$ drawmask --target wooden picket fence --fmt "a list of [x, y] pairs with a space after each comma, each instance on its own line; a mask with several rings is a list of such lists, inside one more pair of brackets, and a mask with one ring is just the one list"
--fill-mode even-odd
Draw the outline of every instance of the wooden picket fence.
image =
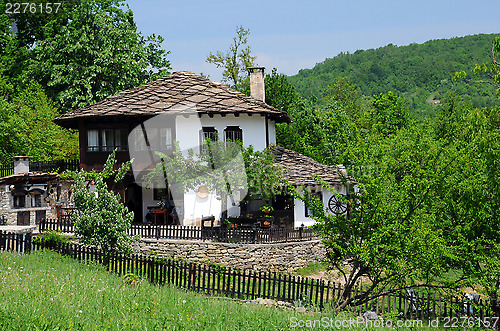
[[[76, 159], [71, 160], [58, 160], [44, 161], [30, 162], [29, 167], [30, 171], [47, 172], [55, 172], [60, 173], [67, 170], [73, 170], [71, 171], [79, 170], [80, 160]], [[13, 163], [0, 166], [0, 177], [2, 177], [14, 174], [14, 167]]]
[[30, 162], [30, 171], [51, 172], [56, 172], [60, 173], [67, 170], [74, 171], [79, 170], [80, 163], [80, 159], [73, 159], [71, 160], [54, 160], [46, 161]]
[[[207, 240], [221, 242], [246, 243], [272, 243], [298, 241], [303, 241], [317, 239], [312, 229], [307, 229], [301, 228], [297, 229], [281, 228], [237, 228], [207, 227], [168, 225], [132, 224], [128, 232], [131, 235], [138, 236], [142, 238], [165, 239], [194, 240]], [[54, 230], [66, 233], [74, 232], [74, 224], [71, 218], [64, 217], [56, 220], [46, 219], [39, 220], [39, 231]]]
[[4, 165], [0, 166], [0, 178], [5, 176], [12, 175], [14, 172], [14, 168], [13, 164], [9, 165]]
[[[128, 256], [117, 254], [106, 254], [95, 248], [72, 243], [49, 246], [31, 241], [33, 236], [0, 232], [0, 251], [15, 251], [22, 253], [48, 248], [75, 259], [83, 263], [96, 262], [105, 266], [107, 270], [118, 275], [134, 274], [142, 277], [154, 284], [162, 285], [169, 284], [211, 295], [220, 295], [247, 300], [266, 298], [297, 304], [314, 306], [321, 309], [334, 305], [338, 297], [342, 295], [343, 288], [339, 284], [273, 272], [264, 272], [242, 271], [221, 266], [190, 263], [171, 259], [157, 258], [140, 254]], [[403, 320], [419, 320], [430, 321], [439, 318], [440, 322], [462, 325], [471, 326], [471, 321], [476, 326], [491, 328], [498, 320], [498, 303], [492, 305], [481, 300], [471, 302], [458, 297], [445, 298], [436, 294], [419, 294], [413, 292], [398, 292], [381, 296], [362, 305], [350, 307], [350, 311], [361, 315], [367, 311], [373, 311], [380, 315], [389, 314]], [[364, 289], [359, 286], [352, 295], [360, 294]]]

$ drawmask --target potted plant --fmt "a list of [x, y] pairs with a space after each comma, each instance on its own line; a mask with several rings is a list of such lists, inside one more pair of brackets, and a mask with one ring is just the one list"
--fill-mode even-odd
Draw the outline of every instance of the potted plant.
[[265, 215], [266, 213], [265, 217], [270, 217], [269, 213], [270, 215], [274, 210], [275, 209], [271, 206], [269, 206], [265, 205], [260, 208], [260, 209]]

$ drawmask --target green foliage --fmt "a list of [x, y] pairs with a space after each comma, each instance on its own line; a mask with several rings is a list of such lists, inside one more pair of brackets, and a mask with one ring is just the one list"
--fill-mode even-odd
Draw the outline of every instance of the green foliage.
[[6, 12], [5, 3], [4, 1], [0, 1], [0, 97], [7, 98], [13, 91], [13, 85], [11, 77], [9, 77], [8, 72], [11, 67], [16, 62], [13, 55], [15, 52], [15, 37], [11, 30], [12, 21], [11, 20]]
[[343, 163], [346, 157], [345, 152], [349, 142], [355, 139], [358, 131], [358, 127], [367, 121], [365, 113], [357, 87], [350, 84], [349, 79], [341, 78], [330, 89], [331, 93], [326, 99], [326, 105], [315, 108], [308, 102], [297, 95], [293, 97], [293, 102], [288, 104], [288, 113], [292, 119], [292, 123], [288, 124], [282, 123], [277, 125], [277, 144], [310, 157], [325, 164], [334, 165]]
[[[282, 175], [282, 170], [274, 165], [275, 156], [270, 148], [263, 151], [256, 151], [252, 146], [245, 148], [239, 143], [226, 143], [217, 139], [213, 141], [208, 138], [205, 144], [207, 152], [195, 154], [191, 149], [187, 155], [183, 155], [177, 142], [175, 142], [175, 151], [168, 156], [160, 152], [155, 152], [165, 161], [160, 163], [144, 178], [152, 187], [156, 183], [165, 185], [164, 173], [171, 178], [176, 178], [176, 184], [171, 187], [173, 194], [182, 194], [187, 191], [195, 189], [200, 185], [206, 185], [224, 202], [224, 197], [232, 193], [231, 190], [248, 189], [249, 196], [259, 195], [265, 199], [271, 199], [282, 191], [283, 187], [288, 185]], [[227, 187], [229, 183], [233, 184], [231, 188]]]
[[[67, 0], [61, 3], [60, 7], [54, 4], [48, 6], [46, 1], [42, 0], [34, 0], [29, 3], [31, 7], [24, 11], [24, 5], [19, 13], [14, 13], [10, 14], [11, 19], [15, 21], [17, 33], [16, 34], [16, 42], [18, 48], [30, 48], [37, 42], [53, 37], [60, 32], [62, 28], [68, 24], [68, 13], [72, 12], [80, 1], [74, 0]], [[43, 14], [40, 13], [40, 3], [42, 6]], [[37, 11], [32, 13], [33, 6]]]
[[267, 200], [271, 200], [283, 192], [283, 187], [288, 187], [289, 183], [283, 176], [283, 169], [275, 166], [275, 157], [276, 157], [271, 148], [267, 148], [262, 151], [257, 151], [251, 146], [248, 148], [242, 148], [243, 158], [245, 166], [245, 171], [247, 179], [249, 198], [252, 198], [258, 196], [262, 199]]
[[373, 130], [385, 136], [395, 133], [402, 128], [408, 126], [410, 118], [407, 110], [402, 99], [392, 92], [390, 91], [386, 94], [382, 94], [375, 96], [372, 102], [372, 108], [369, 116], [370, 118]]
[[346, 77], [360, 87], [361, 94], [368, 100], [374, 95], [391, 91], [403, 98], [412, 114], [416, 114], [419, 119], [434, 115], [437, 103], [445, 97], [448, 91], [454, 90], [467, 101], [472, 102], [474, 107], [490, 106], [494, 104], [495, 100], [491, 98], [491, 89], [485, 84], [468, 85], [455, 83], [452, 79], [454, 73], [461, 70], [467, 70], [471, 63], [483, 63], [492, 59], [487, 50], [491, 48], [491, 41], [494, 35], [475, 35], [464, 37], [429, 41], [422, 44], [413, 44], [406, 46], [396, 46], [391, 44], [377, 49], [359, 50], [352, 54], [346, 53], [341, 53], [318, 64], [314, 68], [300, 70], [297, 75], [289, 77], [289, 81], [295, 86], [298, 93], [310, 100], [317, 99], [321, 104], [329, 92], [328, 87], [339, 78]]
[[247, 68], [254, 66], [256, 57], [251, 55], [250, 46], [247, 45], [248, 41], [249, 29], [244, 29], [242, 25], [236, 28], [236, 35], [233, 39], [233, 42], [226, 53], [218, 51], [214, 54], [212, 52], [206, 57], [206, 62], [214, 64], [219, 68], [224, 68], [222, 75], [223, 77], [222, 81], [227, 84], [232, 88], [239, 90], [245, 89], [245, 81], [248, 76]]
[[318, 114], [306, 100], [301, 100], [288, 109], [288, 113], [292, 119], [292, 123], [280, 123], [276, 125], [277, 137], [277, 144], [281, 146], [295, 151], [310, 157], [321, 162], [330, 155], [330, 150], [326, 149], [323, 144], [323, 134], [321, 118], [315, 114]]
[[[73, 158], [78, 155], [78, 141], [76, 133], [65, 131], [51, 122], [58, 114], [99, 101], [124, 89], [136, 87], [166, 74], [171, 67], [166, 57], [167, 52], [161, 49], [162, 38], [158, 36], [144, 36], [137, 30], [132, 13], [122, 0], [104, 0], [64, 1], [58, 12], [40, 14], [24, 13], [7, 15], [5, 5], [13, 1], [0, 0], [0, 162], [9, 162], [12, 154], [33, 156], [37, 159]], [[15, 21], [18, 33], [12, 33], [11, 25]], [[45, 1], [35, 0], [31, 4], [39, 4], [46, 5]]]
[[271, 206], [265, 205], [261, 207], [260, 210], [265, 213], [272, 213], [274, 210], [275, 209]]
[[[324, 317], [333, 318], [330, 312], [308, 315], [291, 310], [250, 304], [184, 291], [171, 286], [155, 286], [142, 281], [135, 286], [123, 286], [122, 278], [110, 273], [100, 266], [83, 264], [49, 251], [40, 251], [25, 255], [4, 252], [0, 253], [0, 268], [2, 275], [0, 290], [3, 295], [0, 317], [1, 330], [162, 330], [166, 329], [185, 330], [213, 330], [222, 328], [236, 330], [290, 330], [291, 318], [312, 322]], [[349, 315], [338, 316], [339, 321], [357, 317]], [[353, 330], [365, 330], [364, 325]], [[28, 301], [30, 309], [25, 309]]]
[[496, 88], [496, 93], [500, 96], [500, 63], [496, 60], [500, 54], [500, 37], [495, 37], [492, 43], [491, 57], [491, 61], [480, 64], [475, 64], [474, 71], [474, 78], [470, 79], [468, 78], [468, 74], [463, 70], [456, 72], [455, 71], [454, 80], [463, 80], [469, 83], [485, 83], [492, 86], [492, 87]]
[[28, 70], [24, 72], [24, 77], [34, 77], [42, 83], [48, 94], [54, 101], [59, 111], [63, 112], [95, 103], [120, 91], [144, 84], [168, 73], [170, 66], [169, 61], [165, 59], [166, 51], [160, 49], [163, 38], [155, 36], [144, 37], [137, 30], [131, 11], [122, 9], [123, 2], [118, 0], [88, 0], [80, 2], [72, 11], [67, 12], [67, 22], [57, 33], [37, 42], [37, 46], [33, 48]]
[[25, 155], [32, 156], [38, 160], [43, 160], [66, 159], [78, 157], [78, 137], [76, 132], [65, 129], [53, 123], [52, 119], [56, 117], [58, 113], [54, 108], [51, 101], [45, 94], [41, 86], [36, 83], [30, 83], [22, 90], [14, 96], [10, 102], [0, 97], [0, 161], [11, 163], [12, 156], [17, 155]]
[[[108, 158], [103, 171], [92, 176], [95, 186], [95, 190], [89, 190], [89, 181], [84, 171], [74, 172], [71, 175], [74, 180], [73, 186], [75, 207], [77, 208], [78, 212], [75, 223], [75, 235], [79, 238], [82, 243], [96, 246], [100, 248], [105, 252], [115, 252], [127, 254], [134, 252], [131, 243], [135, 240], [127, 232], [135, 215], [130, 211], [121, 203], [119, 194], [109, 191], [106, 180], [114, 175], [114, 182], [116, 183], [123, 179], [124, 170], [113, 171], [113, 167], [116, 162], [114, 151]], [[122, 164], [120, 168], [129, 169], [131, 161]]]
[[[350, 305], [359, 305], [376, 296], [379, 291], [392, 291], [412, 287], [437, 287], [454, 288], [464, 284], [459, 282], [449, 283], [440, 276], [450, 269], [459, 247], [448, 245], [444, 233], [443, 222], [436, 217], [436, 210], [440, 205], [439, 192], [436, 187], [448, 173], [449, 155], [440, 151], [441, 146], [434, 141], [425, 127], [415, 127], [408, 130], [403, 128], [395, 135], [384, 137], [377, 134], [368, 136], [351, 146], [349, 150], [350, 158], [354, 164], [371, 164], [377, 167], [377, 172], [361, 174], [357, 177], [359, 191], [346, 197], [338, 196], [350, 206], [349, 216], [327, 214], [320, 200], [310, 199], [307, 193], [296, 193], [309, 207], [318, 223], [315, 227], [328, 249], [328, 263], [342, 274], [345, 284], [345, 290], [336, 302], [336, 309], [341, 310]], [[369, 287], [366, 292], [355, 295], [352, 291], [361, 279], [369, 280]]]
[[299, 103], [301, 98], [295, 90], [294, 86], [289, 82], [287, 76], [283, 74], [278, 74], [277, 69], [273, 67], [272, 73], [266, 75], [265, 80], [265, 91], [266, 103], [280, 110], [286, 111], [288, 112], [298, 101]]
[[54, 247], [58, 245], [65, 244], [71, 242], [71, 238], [67, 236], [66, 236], [60, 232], [53, 230], [49, 230], [42, 233], [41, 233], [33, 238], [33, 242], [44, 244], [47, 247]]
[[436, 123], [435, 137], [444, 144], [450, 152], [455, 154], [453, 163], [449, 167], [450, 175], [444, 178], [439, 188], [441, 193], [441, 208], [436, 210], [436, 215], [442, 223], [448, 237], [448, 241], [460, 247], [458, 254], [461, 258], [456, 263], [456, 267], [469, 277], [469, 286], [487, 295], [493, 300], [497, 299], [500, 295], [500, 261], [498, 252], [500, 251], [500, 226], [498, 222], [500, 215], [500, 170], [500, 108], [494, 108], [472, 109], [451, 99], [450, 106], [443, 108], [443, 115], [439, 117], [440, 121]]
[[328, 87], [329, 91], [325, 99], [325, 105], [331, 105], [333, 108], [341, 110], [345, 113], [349, 115], [353, 120], [358, 121], [360, 120], [363, 114], [363, 105], [362, 101], [361, 94], [359, 87], [355, 85], [350, 82], [349, 78], [345, 77], [340, 77], [333, 85]]

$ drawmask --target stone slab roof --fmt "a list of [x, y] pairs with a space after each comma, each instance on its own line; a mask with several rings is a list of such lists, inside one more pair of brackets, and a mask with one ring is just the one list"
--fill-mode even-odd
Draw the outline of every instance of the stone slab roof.
[[59, 179], [61, 177], [56, 173], [32, 172], [27, 172], [29, 173], [14, 174], [6, 176], [0, 178], [0, 185], [9, 185], [19, 183], [24, 183], [28, 182], [34, 184], [42, 184], [47, 183], [51, 181]]
[[290, 116], [285, 112], [270, 106], [263, 102], [203, 77], [187, 71], [179, 71], [139, 87], [126, 90], [95, 104], [84, 107], [62, 115], [54, 119], [55, 123], [68, 128], [77, 128], [78, 119], [100, 119], [122, 117], [151, 117], [172, 110], [177, 109], [181, 106], [194, 107], [198, 113], [213, 114], [229, 114], [233, 113], [266, 114], [277, 122], [291, 122]]
[[[317, 175], [330, 185], [343, 185], [342, 179], [347, 173], [334, 166], [325, 165], [299, 153], [277, 146], [273, 147], [273, 151], [276, 155], [276, 161], [284, 170], [286, 179], [294, 186], [316, 186], [321, 184], [312, 178]], [[356, 183], [354, 178], [348, 176], [347, 181], [350, 183]]]

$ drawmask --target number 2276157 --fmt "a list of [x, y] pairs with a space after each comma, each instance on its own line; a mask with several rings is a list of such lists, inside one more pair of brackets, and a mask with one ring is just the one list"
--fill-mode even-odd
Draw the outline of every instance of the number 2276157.
[[32, 3], [28, 2], [18, 3], [13, 3], [7, 2], [5, 8], [5, 12], [8, 14], [29, 14], [27, 13], [36, 14], [47, 14], [58, 13], [62, 4], [63, 3], [53, 3], [49, 2], [43, 3]]

